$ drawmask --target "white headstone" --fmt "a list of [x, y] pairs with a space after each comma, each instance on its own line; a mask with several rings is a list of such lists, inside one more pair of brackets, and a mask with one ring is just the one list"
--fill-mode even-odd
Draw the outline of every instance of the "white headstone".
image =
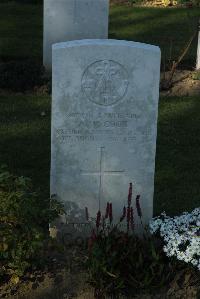
[[[153, 210], [154, 173], [157, 127], [157, 118], [159, 91], [160, 61], [160, 51], [158, 47], [140, 43], [112, 40], [83, 40], [57, 44], [53, 45], [53, 89], [52, 112], [52, 140], [51, 173], [51, 193], [56, 194], [57, 198], [63, 202], [68, 213], [67, 222], [78, 223], [86, 222], [85, 213], [85, 207], [88, 207], [90, 216], [95, 217], [98, 210], [105, 211], [107, 202], [113, 202], [113, 220], [118, 221], [122, 213], [123, 206], [127, 203], [128, 183], [133, 182], [134, 199], [136, 194], [140, 194], [143, 213], [143, 220], [146, 224], [152, 216]], [[140, 219], [135, 218], [136, 226]]]
[[43, 48], [43, 63], [47, 70], [51, 70], [52, 60], [52, 44], [62, 42], [73, 40], [89, 38], [92, 39], [98, 38], [103, 39], [108, 37], [108, 22], [109, 4], [109, 0], [44, 0], [44, 25]]

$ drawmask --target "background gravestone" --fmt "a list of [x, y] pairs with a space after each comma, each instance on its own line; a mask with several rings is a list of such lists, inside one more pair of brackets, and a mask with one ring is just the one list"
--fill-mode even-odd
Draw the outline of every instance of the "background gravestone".
[[89, 38], [108, 38], [108, 22], [109, 4], [109, 0], [44, 0], [44, 25], [43, 48], [43, 63], [47, 70], [51, 70], [52, 58], [52, 44], [62, 42], [73, 40]]
[[[98, 210], [105, 211], [107, 201], [113, 203], [114, 220], [118, 220], [122, 213], [123, 206], [127, 203], [128, 183], [133, 182], [134, 195], [141, 194], [144, 223], [152, 217], [153, 207], [154, 174], [156, 143], [158, 99], [159, 95], [160, 51], [158, 47], [134, 42], [111, 40], [84, 40], [57, 44], [53, 46], [53, 89], [52, 112], [52, 145], [51, 168], [51, 193], [56, 194], [58, 199], [64, 203], [67, 214], [67, 222], [72, 223], [85, 223], [85, 207], [88, 207], [90, 216], [95, 217]], [[136, 226], [140, 221], [136, 218]]]

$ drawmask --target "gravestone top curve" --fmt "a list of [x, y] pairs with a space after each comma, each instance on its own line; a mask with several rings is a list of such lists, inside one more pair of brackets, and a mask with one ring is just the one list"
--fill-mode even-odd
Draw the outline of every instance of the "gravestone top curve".
[[158, 46], [142, 43], [131, 41], [122, 40], [108, 39], [84, 39], [82, 40], [76, 40], [64, 42], [56, 43], [52, 45], [52, 46], [54, 50], [64, 48], [78, 46], [86, 46], [95, 45], [99, 46], [103, 45], [108, 46], [118, 46], [127, 47], [136, 48], [140, 49], [141, 48], [145, 50], [155, 51], [159, 53], [161, 52], [159, 47]]

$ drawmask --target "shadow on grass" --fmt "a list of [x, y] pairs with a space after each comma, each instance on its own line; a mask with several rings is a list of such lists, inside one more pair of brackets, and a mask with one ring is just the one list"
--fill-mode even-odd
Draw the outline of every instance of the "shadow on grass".
[[[162, 59], [168, 61], [171, 57], [171, 60], [177, 59], [185, 47], [191, 37], [197, 28], [200, 9], [196, 8], [190, 10], [181, 8], [151, 8], [125, 7], [117, 6], [112, 9], [110, 16], [110, 27], [109, 34], [111, 38], [130, 40], [158, 45], [161, 49], [162, 55]], [[190, 68], [195, 65], [196, 60], [197, 36], [192, 44], [190, 49], [184, 59], [183, 64], [186, 68]]]
[[42, 5], [28, 5], [13, 2], [7, 3], [0, 4], [0, 61], [21, 60], [30, 58], [34, 58], [35, 60], [42, 61], [42, 46], [43, 26], [42, 21], [43, 9]]
[[157, 149], [156, 160], [155, 191], [154, 203], [155, 205], [155, 214], [158, 214], [164, 211], [164, 210], [172, 216], [184, 211], [189, 211], [200, 205], [200, 166], [200, 154], [200, 104], [199, 97], [190, 98], [184, 97], [186, 98], [164, 98], [160, 100], [158, 127]]
[[[0, 106], [1, 116], [1, 122], [0, 157], [1, 164], [7, 164], [10, 170], [16, 174], [30, 177], [37, 186], [41, 188], [45, 195], [49, 196], [49, 180], [50, 158], [50, 98], [46, 97], [22, 96], [9, 96], [5, 97], [1, 97]], [[41, 116], [41, 112], [45, 112], [46, 116]]]

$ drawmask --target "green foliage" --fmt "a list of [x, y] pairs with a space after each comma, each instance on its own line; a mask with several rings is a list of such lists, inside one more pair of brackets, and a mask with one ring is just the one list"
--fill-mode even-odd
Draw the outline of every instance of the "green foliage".
[[[106, 237], [101, 230], [95, 241], [88, 260], [87, 264], [89, 271], [89, 281], [96, 291], [98, 295], [114, 294], [116, 299], [119, 294], [132, 295], [146, 290], [153, 291], [165, 286], [173, 277], [173, 266], [166, 257], [162, 249], [162, 247], [157, 240], [149, 237], [147, 238], [141, 239], [134, 235], [130, 235], [120, 232], [115, 227]], [[125, 294], [127, 290], [129, 290], [129, 294]]]
[[200, 4], [200, 0], [175, 0], [177, 1], [177, 5], [178, 4], [186, 5], [186, 7], [190, 8], [194, 6], [194, 7], [198, 7]]
[[[145, 291], [152, 292], [165, 286], [172, 280], [175, 272], [175, 266], [177, 266], [177, 262], [172, 263], [166, 256], [163, 250], [163, 243], [160, 238], [151, 235], [143, 223], [143, 214], [140, 203], [140, 195], [136, 195], [135, 204], [132, 199], [132, 182], [129, 186], [127, 205], [123, 207], [123, 212], [118, 223], [113, 223], [112, 203], [107, 203], [105, 215], [101, 216], [101, 211], [98, 211], [96, 219], [96, 229], [92, 228], [92, 233], [88, 241], [89, 256], [86, 265], [88, 269], [89, 277], [89, 283], [95, 288], [95, 298], [102, 299], [107, 295], [111, 295], [118, 299], [120, 295], [131, 296], [136, 293], [140, 293]], [[136, 211], [141, 223], [140, 228], [140, 236], [135, 233], [135, 216], [133, 211]], [[89, 222], [88, 211], [86, 207], [86, 218]], [[124, 229], [126, 226], [126, 233]], [[120, 224], [121, 230], [119, 228]]]
[[40, 63], [28, 61], [12, 61], [14, 62], [1, 63], [0, 66], [0, 88], [4, 88], [9, 89], [15, 91], [23, 91], [31, 89], [37, 85], [41, 85], [44, 81], [42, 77], [44, 72], [43, 68]]
[[193, 73], [192, 78], [194, 80], [200, 80], [200, 70], [197, 70], [197, 71]]
[[[92, 228], [92, 233], [88, 241], [89, 255], [86, 264], [89, 275], [89, 283], [95, 288], [95, 299], [104, 299], [108, 294], [118, 299], [121, 295], [130, 296], [147, 291], [153, 292], [166, 286], [173, 280], [177, 272], [181, 269], [182, 264], [173, 259], [169, 259], [163, 251], [163, 241], [155, 236], [150, 235], [149, 231], [143, 224], [142, 210], [140, 204], [140, 195], [137, 195], [135, 201], [135, 207], [133, 206], [132, 195], [132, 183], [130, 183], [129, 188], [127, 206], [124, 206], [122, 215], [118, 223], [113, 224], [112, 203], [107, 202], [106, 215], [102, 216], [99, 210], [96, 218], [96, 229]], [[137, 215], [140, 219], [141, 227], [140, 236], [135, 233], [134, 217], [133, 210], [137, 211]], [[86, 207], [86, 218], [89, 222], [88, 211]], [[120, 231], [118, 225], [122, 226]], [[126, 233], [124, 229], [126, 225]]]
[[6, 167], [2, 166], [0, 169], [0, 266], [0, 279], [5, 277], [6, 274], [13, 277], [23, 275], [26, 269], [41, 264], [44, 260], [45, 241], [48, 241], [48, 223], [54, 220], [62, 210], [62, 206], [53, 199], [52, 202], [46, 200], [40, 197], [39, 193], [34, 191], [30, 179], [22, 177], [18, 177], [10, 174]]
[[144, 1], [142, 0], [128, 0], [128, 3], [132, 5], [133, 4], [138, 4], [138, 5], [142, 3]]
[[199, 8], [200, 4], [200, 0], [192, 0], [192, 4], [193, 2], [194, 6], [198, 6]]

